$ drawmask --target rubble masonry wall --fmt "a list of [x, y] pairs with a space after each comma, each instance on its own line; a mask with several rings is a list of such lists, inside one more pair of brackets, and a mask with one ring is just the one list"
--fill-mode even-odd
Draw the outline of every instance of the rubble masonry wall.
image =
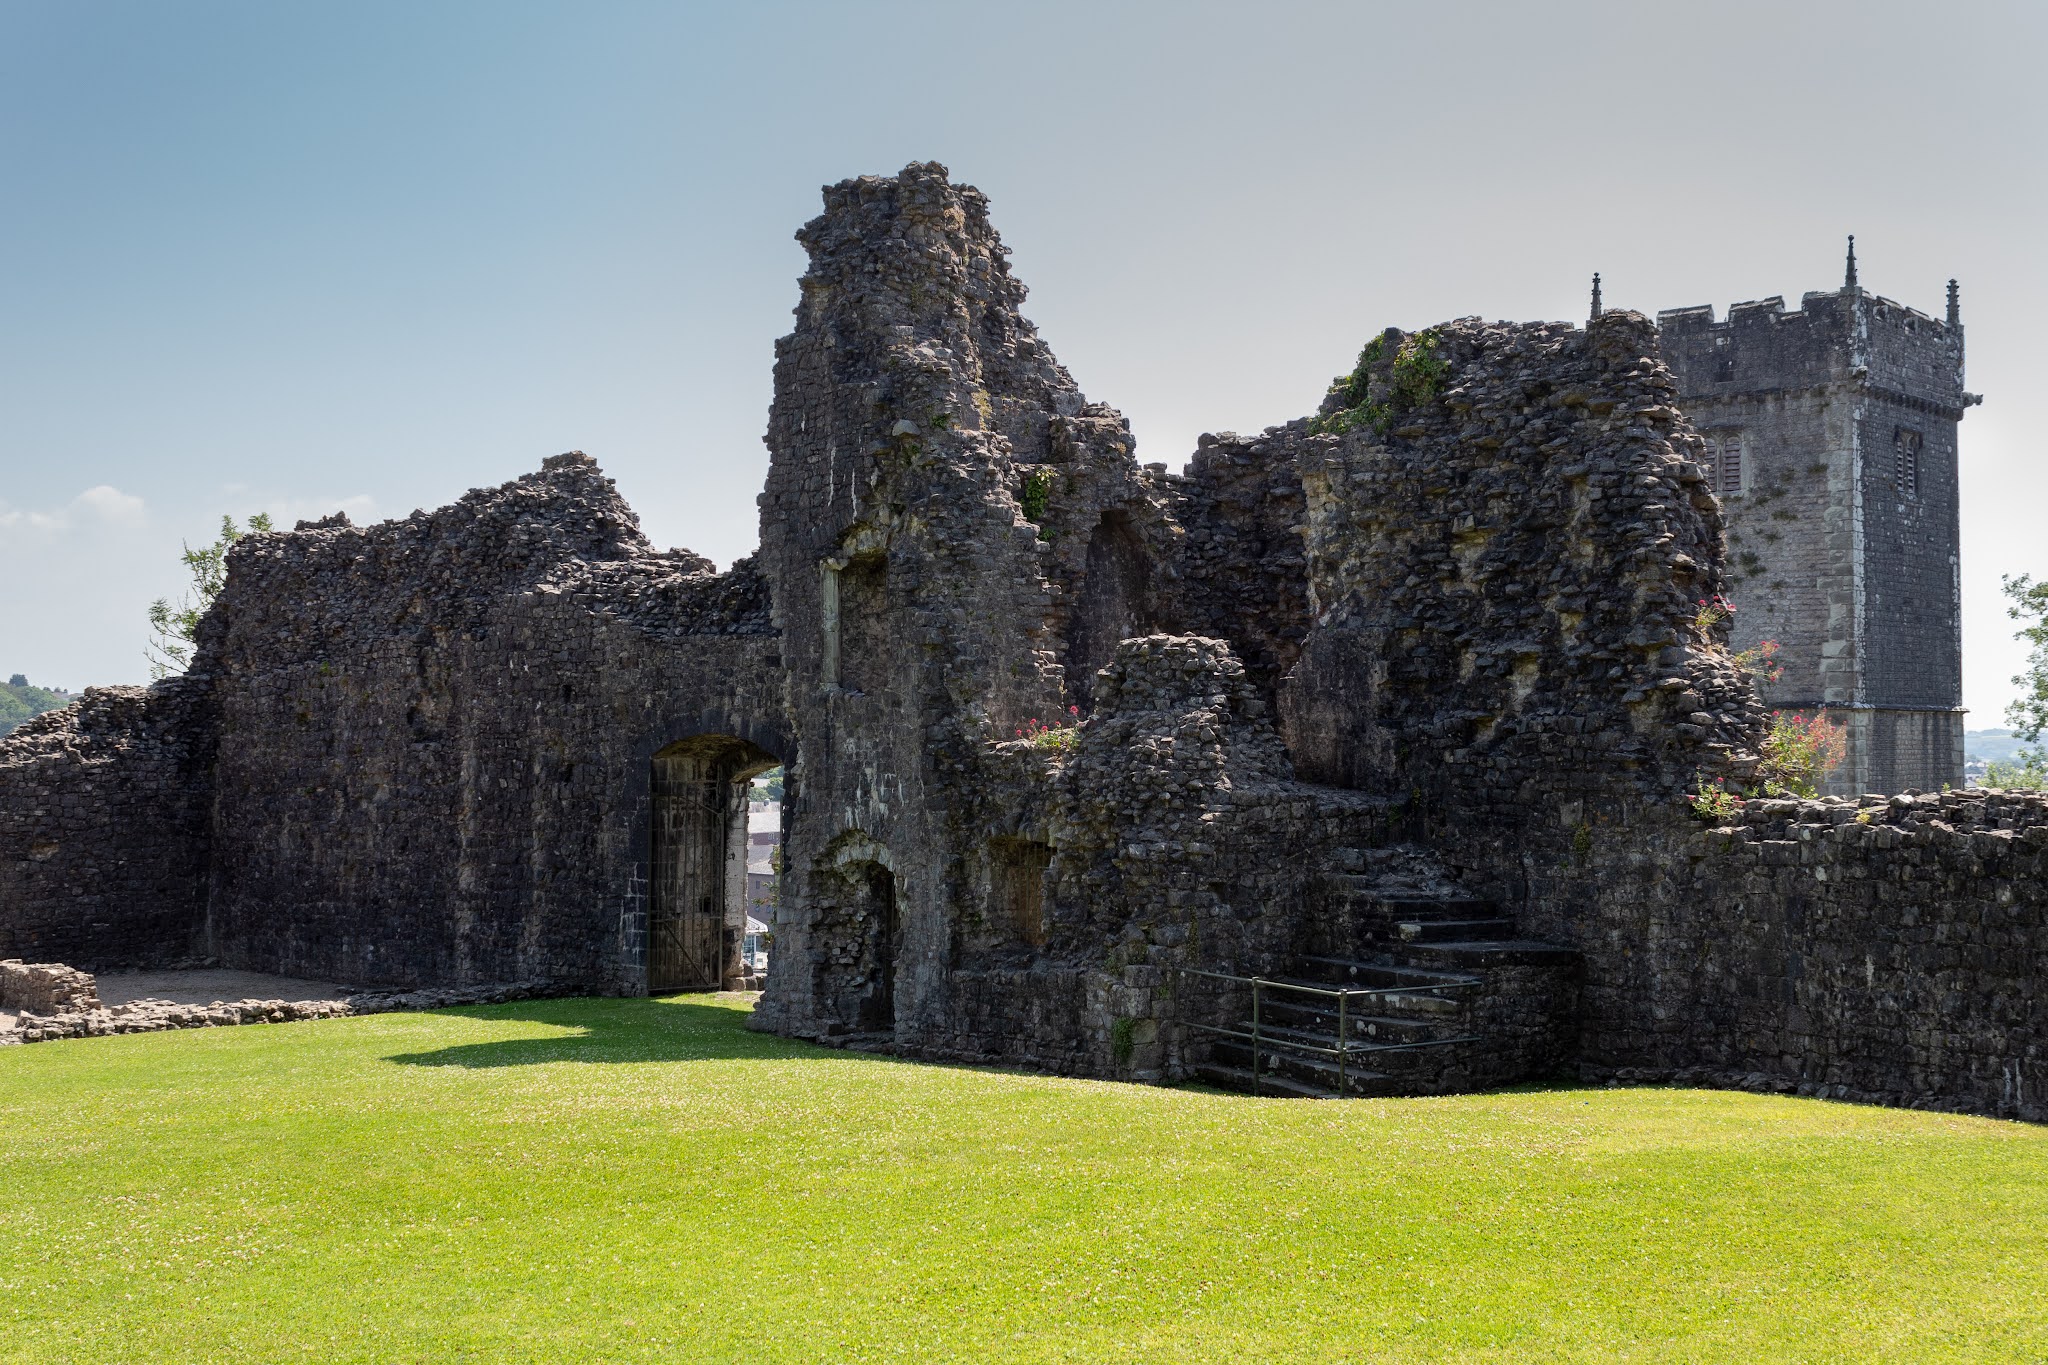
[[540, 473], [404, 520], [358, 529], [340, 520], [238, 542], [227, 587], [202, 631], [199, 656], [212, 680], [220, 728], [207, 945], [234, 967], [362, 984], [413, 985], [545, 980], [600, 990], [644, 989], [651, 761], [656, 750], [696, 734], [729, 735], [778, 756], [782, 750], [780, 658], [764, 581], [745, 563], [724, 576], [688, 552], [654, 553], [612, 485], [583, 454], [551, 458]]
[[203, 934], [209, 847], [211, 716], [205, 680], [188, 677], [144, 687], [91, 688], [77, 704], [33, 718], [0, 740], [0, 954], [101, 970], [191, 957]]

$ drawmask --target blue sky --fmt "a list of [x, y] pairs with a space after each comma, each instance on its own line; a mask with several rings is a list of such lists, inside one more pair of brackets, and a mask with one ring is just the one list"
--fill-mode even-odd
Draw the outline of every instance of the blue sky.
[[787, 330], [803, 256], [791, 239], [827, 181], [935, 158], [987, 192], [1043, 333], [1089, 394], [1128, 413], [1144, 458], [1180, 464], [1202, 430], [1253, 429], [1303, 413], [1372, 332], [1460, 315], [1577, 319], [1596, 268], [1612, 305], [1655, 309], [1836, 287], [1844, 232], [1857, 232], [1865, 286], [1933, 312], [1951, 274], [1962, 280], [1972, 388], [1989, 397], [1964, 423], [1966, 687], [1974, 727], [1998, 723], [2020, 655], [1997, 598], [2000, 573], [2048, 570], [2042, 428], [2044, 155], [2043, 10], [2016, 4], [906, 4], [0, 3], [0, 578], [0, 671], [62, 686], [143, 679], [146, 601], [177, 589], [180, 539], [203, 540], [220, 514], [399, 516], [520, 475], [560, 449], [589, 450], [618, 481], [652, 538], [729, 561], [753, 548], [773, 339]]

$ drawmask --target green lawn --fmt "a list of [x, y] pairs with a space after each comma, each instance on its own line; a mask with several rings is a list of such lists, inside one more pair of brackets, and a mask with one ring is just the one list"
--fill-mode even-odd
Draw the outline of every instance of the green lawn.
[[0, 1361], [817, 1361], [2048, 1360], [2048, 1129], [1979, 1120], [1709, 1092], [1556, 1090], [1449, 1099], [1317, 1104], [1036, 1077], [842, 1054], [744, 1033], [737, 1007], [699, 996], [668, 1001], [585, 1000], [45, 1044], [0, 1050]]

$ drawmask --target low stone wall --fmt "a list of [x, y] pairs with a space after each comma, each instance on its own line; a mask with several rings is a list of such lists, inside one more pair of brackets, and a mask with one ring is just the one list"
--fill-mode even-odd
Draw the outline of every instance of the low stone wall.
[[559, 996], [562, 988], [552, 983], [515, 983], [399, 992], [367, 992], [325, 1001], [246, 1000], [199, 1005], [144, 999], [106, 1009], [95, 1008], [24, 1017], [16, 1030], [0, 1034], [0, 1043], [20, 1044], [185, 1029], [288, 1022], [478, 1005]]
[[1725, 827], [1642, 814], [1633, 828], [1602, 828], [1584, 864], [1540, 881], [1532, 915], [1576, 940], [1588, 959], [1581, 1060], [1589, 1076], [1720, 1084], [2048, 1121], [2048, 797], [1976, 791], [1813, 801], [1752, 801]]
[[96, 1009], [100, 1007], [94, 976], [60, 963], [26, 963], [18, 959], [0, 960], [0, 1008], [39, 1014], [52, 1014]]

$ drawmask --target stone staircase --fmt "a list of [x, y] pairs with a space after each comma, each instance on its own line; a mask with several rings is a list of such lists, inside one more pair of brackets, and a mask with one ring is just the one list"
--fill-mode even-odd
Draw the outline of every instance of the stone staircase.
[[1461, 892], [1424, 851], [1339, 850], [1321, 881], [1317, 942], [1280, 973], [1232, 982], [1206, 980], [1229, 1022], [1199, 1024], [1188, 1033], [1195, 1077], [1222, 1088], [1304, 1098], [1455, 1093], [1549, 1076], [1569, 1061], [1580, 955], [1572, 949], [1518, 937], [1515, 923], [1490, 903]]

